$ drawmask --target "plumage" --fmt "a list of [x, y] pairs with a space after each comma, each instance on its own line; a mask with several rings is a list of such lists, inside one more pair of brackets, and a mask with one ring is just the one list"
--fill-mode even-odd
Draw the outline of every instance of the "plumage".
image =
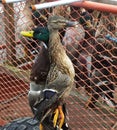
[[[59, 100], [61, 98], [60, 102], [61, 104], [61, 100], [65, 99], [63, 97], [69, 96], [68, 95], [71, 89], [74, 85], [74, 79], [75, 73], [73, 65], [71, 61], [67, 55], [61, 42], [58, 30], [64, 28], [68, 23], [71, 27], [72, 24], [75, 25], [76, 23], [74, 24], [72, 23], [69, 24], [70, 23], [63, 18], [64, 17], [53, 16], [48, 20], [49, 38], [49, 43], [48, 47], [49, 53], [50, 65], [50, 69], [47, 78], [46, 82], [45, 87], [47, 90], [52, 90], [57, 93], [57, 99], [55, 100]], [[53, 102], [52, 103], [53, 105]]]
[[[35, 113], [36, 110], [35, 107], [40, 100], [41, 98], [41, 91], [45, 88], [45, 84], [48, 72], [50, 67], [50, 63], [48, 55], [48, 48], [49, 36], [49, 32], [47, 28], [46, 26], [46, 28], [42, 27], [37, 27], [30, 31], [22, 31], [21, 34], [22, 35], [29, 38], [33, 38], [34, 40], [38, 39], [38, 43], [41, 48], [39, 52], [39, 53], [35, 59], [35, 61], [32, 67], [30, 77], [30, 89], [28, 94], [29, 104], [33, 113]], [[39, 42], [42, 41], [41, 43]], [[35, 42], [34, 43], [35, 45]]]
[[[51, 64], [49, 73], [48, 73], [46, 85], [48, 89], [49, 87], [53, 88], [51, 86], [55, 81], [56, 79], [57, 85], [52, 89], [56, 89], [58, 92], [62, 91], [62, 92], [68, 87], [70, 89], [72, 88], [74, 83], [74, 79], [75, 73], [73, 65], [71, 61], [67, 55], [65, 50], [62, 44], [61, 43], [60, 37], [58, 31], [58, 30], [63, 28], [63, 27], [67, 26], [66, 20], [62, 17], [54, 16], [55, 17], [51, 17], [48, 21], [49, 37], [49, 52], [50, 64]], [[62, 85], [61, 82], [61, 81], [63, 82], [63, 86], [66, 86], [64, 87], [59, 87]]]
[[[75, 65], [77, 66], [76, 62], [75, 64], [74, 61], [74, 57], [77, 57], [78, 54], [76, 50], [74, 50], [79, 48], [79, 47], [78, 43], [72, 44], [73, 41], [72, 36], [75, 37], [77, 36], [78, 37], [77, 40], [75, 40], [75, 42], [78, 41], [82, 40], [85, 34], [84, 35], [83, 29], [79, 23], [77, 28], [72, 27], [68, 28], [66, 32], [63, 40], [61, 39], [62, 40], [58, 42], [64, 41], [63, 42], [65, 43], [65, 47], [67, 48], [67, 51], [70, 45], [70, 50], [69, 48], [70, 53], [67, 53], [67, 54]], [[40, 71], [41, 70], [36, 68], [43, 68], [43, 70], [49, 67], [49, 65], [47, 61], [47, 64], [46, 63], [46, 59], [48, 61], [48, 57], [47, 59], [48, 55], [44, 54], [47, 53], [48, 49], [44, 50], [46, 49], [44, 48], [43, 47], [42, 52], [41, 54], [43, 55], [38, 55], [37, 59], [39, 59], [37, 62], [34, 63], [31, 73], [31, 80], [32, 78], [31, 82], [32, 80], [33, 82], [35, 77], [42, 77]], [[33, 30], [33, 38], [36, 39], [40, 40], [46, 43], [46, 45], [48, 45], [49, 35], [49, 31], [47, 27], [38, 27], [34, 29]], [[71, 44], [70, 42], [66, 39], [68, 39], [67, 36], [68, 35], [72, 40]], [[39, 82], [41, 81], [37, 78], [36, 79], [35, 83], [36, 82], [40, 83]], [[76, 48], [74, 49], [71, 48], [72, 45]], [[43, 62], [43, 64], [41, 66], [40, 63], [41, 62]], [[60, 62], [59, 59], [61, 58], [56, 59]], [[69, 34], [69, 32], [71, 33], [73, 34]], [[31, 33], [30, 31], [29, 34]], [[29, 37], [27, 34], [26, 35]], [[45, 59], [45, 61], [44, 60], [42, 59]], [[41, 60], [40, 61], [39, 63], [39, 60]], [[76, 71], [77, 73], [77, 68]], [[80, 28], [80, 32], [79, 30]], [[69, 42], [69, 44], [67, 43]], [[44, 65], [44, 61], [45, 63]], [[46, 64], [47, 65], [46, 66], [45, 65]], [[78, 33], [78, 36], [77, 35]], [[61, 52], [61, 49], [60, 50]]]
[[[45, 86], [43, 86], [43, 90], [40, 95], [41, 88], [38, 86], [37, 88], [35, 84], [34, 86], [36, 87], [31, 86], [33, 87], [30, 86], [30, 90], [29, 95], [33, 93], [34, 95], [29, 96], [29, 102], [34, 102], [34, 100], [35, 100], [35, 103], [33, 103], [33, 106], [36, 102], [38, 102], [32, 109], [36, 112], [36, 116], [42, 116], [40, 113], [40, 107], [44, 113], [46, 109], [52, 105], [57, 101], [57, 105], [60, 104], [64, 104], [64, 102], [62, 102], [64, 99], [64, 97], [68, 96], [70, 91], [74, 85], [74, 79], [75, 73], [73, 65], [71, 61], [67, 55], [61, 42], [61, 41], [58, 30], [63, 28], [67, 26], [73, 26], [77, 25], [77, 22], [70, 22], [64, 19], [63, 17], [54, 16], [50, 18], [48, 22], [49, 38], [49, 42], [48, 46], [50, 65], [50, 69], [47, 78]], [[41, 100], [41, 95], [45, 96]], [[35, 93], [38, 96], [35, 98]], [[33, 33], [33, 37], [34, 35], [34, 34], [35, 30]], [[37, 110], [35, 111], [34, 109], [36, 108]], [[48, 99], [48, 101], [46, 100], [44, 99]], [[31, 83], [34, 83], [34, 79], [33, 82]], [[55, 94], [54, 95], [54, 96], [51, 95]], [[24, 31], [22, 34], [23, 35]], [[38, 33], [41, 34], [43, 33]], [[34, 89], [35, 87], [35, 91]], [[35, 99], [33, 100], [31, 99]], [[45, 108], [44, 106], [45, 104]], [[40, 118], [42, 117], [38, 117]]]
[[[67, 51], [67, 55], [69, 56], [72, 61], [74, 65], [74, 66], [78, 66], [76, 67], [75, 68], [76, 75], [75, 77], [76, 83], [80, 84], [79, 83], [80, 81], [81, 86], [84, 86], [84, 83], [81, 83], [81, 80], [78, 78], [82, 76], [83, 79], [86, 80], [88, 75], [87, 76], [88, 71], [86, 67], [83, 66], [87, 66], [87, 58], [88, 53], [87, 55], [88, 50], [93, 50], [89, 48], [92, 48], [88, 46], [90, 46], [88, 43], [88, 42], [92, 40], [88, 37], [92, 37], [91, 36], [93, 32], [89, 28], [90, 32], [88, 31], [84, 32], [86, 31], [82, 28], [84, 27], [85, 29], [85, 26], [91, 28], [91, 24], [89, 24], [90, 19], [91, 21], [91, 16], [85, 11], [82, 15], [81, 19], [80, 17], [80, 23], [82, 24], [78, 24], [78, 27], [74, 28], [75, 27], [70, 27], [66, 29], [65, 34], [65, 36], [63, 32], [62, 34], [62, 36], [61, 40], [65, 47]], [[40, 35], [40, 31], [44, 30], [44, 32], [46, 36], [49, 35], [48, 30], [48, 28], [46, 27], [42, 27], [40, 30], [40, 27], [35, 29], [33, 38], [36, 39], [40, 40], [39, 33]], [[86, 74], [82, 75], [79, 71], [80, 70], [84, 72], [85, 70]], [[85, 38], [89, 41], [87, 42], [85, 42], [87, 41], [83, 39]], [[87, 50], [85, 50], [83, 49], [84, 47], [88, 49]], [[43, 36], [42, 38], [46, 39], [47, 38]], [[78, 58], [80, 62], [78, 62], [77, 58]], [[39, 32], [37, 31], [35, 30], [39, 30]], [[87, 23], [88, 20], [88, 25]], [[85, 64], [84, 62], [85, 60]], [[79, 87], [78, 85], [77, 87]]]

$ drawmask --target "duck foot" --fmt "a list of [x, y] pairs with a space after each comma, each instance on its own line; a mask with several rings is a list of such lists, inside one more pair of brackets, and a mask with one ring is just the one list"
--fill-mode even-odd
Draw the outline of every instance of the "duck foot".
[[[53, 124], [55, 128], [58, 124], [59, 129], [61, 129], [63, 125], [65, 120], [65, 116], [62, 109], [62, 106], [58, 106], [58, 108], [56, 108], [55, 113], [53, 120]], [[56, 123], [59, 122], [59, 124]], [[59, 120], [58, 121], [58, 119], [59, 119]]]
[[39, 126], [39, 130], [44, 130], [43, 125], [41, 123]]

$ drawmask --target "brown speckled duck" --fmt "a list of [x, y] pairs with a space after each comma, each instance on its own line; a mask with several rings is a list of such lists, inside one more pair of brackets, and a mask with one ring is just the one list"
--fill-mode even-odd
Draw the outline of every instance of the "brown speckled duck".
[[37, 109], [37, 112], [35, 113], [35, 117], [37, 117], [41, 122], [43, 118], [44, 120], [45, 115], [48, 114], [48, 110], [53, 111], [58, 111], [59, 114], [61, 118], [59, 122], [59, 124], [56, 124], [56, 119], [60, 118], [58, 116], [57, 118], [56, 112], [53, 119], [53, 123], [54, 127], [58, 125], [59, 129], [61, 129], [62, 126], [64, 121], [64, 115], [62, 106], [64, 103], [64, 99], [69, 95], [70, 91], [74, 86], [74, 81], [75, 73], [73, 65], [71, 61], [67, 55], [65, 50], [61, 42], [59, 34], [59, 30], [66, 27], [76, 26], [77, 24], [77, 22], [72, 22], [65, 19], [64, 17], [55, 15], [55, 16], [50, 17], [48, 20], [49, 38], [49, 42], [48, 46], [50, 63], [50, 69], [47, 78], [46, 82], [45, 87], [41, 93], [39, 99], [40, 99], [35, 108]]
[[[50, 65], [51, 63], [49, 74], [48, 72], [46, 88], [50, 89], [56, 89], [56, 91], [61, 92], [65, 91], [66, 89], [71, 90], [71, 89], [73, 86], [74, 82], [74, 78], [75, 74], [73, 65], [70, 59], [67, 55], [65, 50], [62, 44], [61, 43], [60, 37], [58, 31], [58, 30], [68, 26], [76, 26], [74, 25], [78, 23], [72, 22], [70, 22], [63, 18], [64, 17], [58, 16], [52, 16], [54, 17], [50, 17], [48, 21], [49, 37], [49, 51]], [[59, 86], [57, 81], [57, 86], [55, 87], [53, 86], [52, 88], [51, 84], [54, 82], [59, 80], [60, 81]], [[65, 87], [61, 87], [61, 81], [63, 82]], [[68, 91], [67, 92], [68, 94]]]

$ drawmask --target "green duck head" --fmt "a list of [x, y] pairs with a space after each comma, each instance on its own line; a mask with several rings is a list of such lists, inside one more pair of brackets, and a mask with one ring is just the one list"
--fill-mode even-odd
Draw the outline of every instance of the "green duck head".
[[21, 31], [21, 35], [25, 37], [32, 38], [36, 40], [43, 41], [48, 47], [49, 35], [49, 31], [47, 27], [38, 27], [36, 28], [35, 28], [30, 31]]

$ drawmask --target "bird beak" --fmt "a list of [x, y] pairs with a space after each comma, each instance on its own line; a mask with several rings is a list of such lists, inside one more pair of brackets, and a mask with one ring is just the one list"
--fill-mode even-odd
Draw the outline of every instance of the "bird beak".
[[76, 22], [70, 21], [66, 21], [66, 27], [77, 27], [78, 26], [78, 22], [74, 21]]
[[27, 37], [33, 38], [34, 32], [35, 31], [21, 31], [21, 35]]

